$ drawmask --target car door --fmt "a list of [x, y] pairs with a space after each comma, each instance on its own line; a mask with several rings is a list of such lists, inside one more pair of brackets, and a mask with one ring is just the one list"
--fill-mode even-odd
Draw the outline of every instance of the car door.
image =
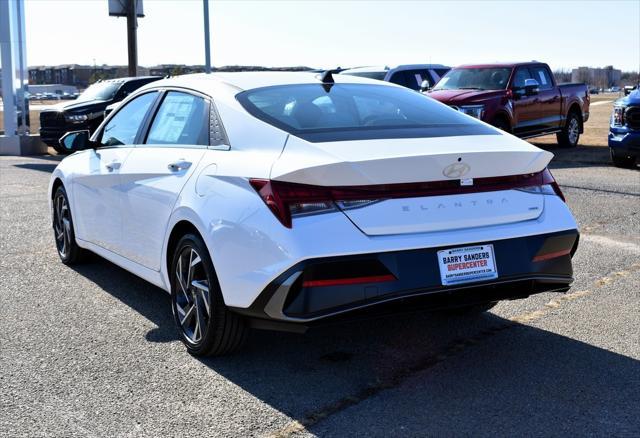
[[206, 97], [189, 92], [176, 90], [166, 90], [154, 116], [149, 122], [144, 142], [134, 149], [121, 169], [123, 210], [126, 216], [123, 223], [123, 234], [125, 243], [124, 256], [150, 269], [160, 270], [162, 247], [168, 222], [176, 202], [184, 186], [193, 173], [209, 144], [209, 115], [210, 105]]
[[525, 79], [532, 79], [531, 73], [528, 67], [518, 67], [515, 72], [511, 87], [513, 95], [513, 104], [514, 118], [513, 129], [515, 134], [520, 134], [537, 131], [537, 120], [539, 113], [539, 99], [537, 95], [527, 96], [524, 91]]
[[557, 129], [561, 124], [561, 101], [559, 88], [553, 82], [551, 73], [546, 66], [541, 65], [532, 67], [530, 69], [533, 79], [537, 80], [540, 84], [538, 97], [539, 101], [537, 118], [540, 129], [547, 130]]
[[140, 131], [144, 121], [158, 94], [156, 91], [140, 95], [128, 102], [116, 112], [94, 137], [99, 146], [82, 154], [75, 169], [73, 180], [74, 218], [77, 230], [77, 237], [117, 253], [121, 247], [122, 224], [120, 195], [121, 187], [120, 172], [122, 167], [132, 150], [136, 137]]

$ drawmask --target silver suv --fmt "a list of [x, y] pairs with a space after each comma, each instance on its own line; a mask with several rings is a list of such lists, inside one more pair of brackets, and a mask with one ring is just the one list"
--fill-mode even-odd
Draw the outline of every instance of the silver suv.
[[353, 68], [341, 71], [340, 74], [344, 74], [363, 77], [391, 82], [417, 91], [424, 89], [427, 84], [423, 81], [429, 82], [427, 88], [433, 87], [451, 68], [440, 64], [412, 64], [410, 65], [401, 65], [393, 67], [385, 66], [374, 66]]

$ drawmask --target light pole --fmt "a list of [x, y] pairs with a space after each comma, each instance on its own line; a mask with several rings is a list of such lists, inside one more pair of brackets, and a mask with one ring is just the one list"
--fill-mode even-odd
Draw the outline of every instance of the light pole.
[[127, 19], [127, 29], [128, 51], [128, 70], [129, 76], [133, 77], [137, 76], [137, 23], [136, 0], [128, 0]]
[[205, 73], [211, 73], [211, 66], [210, 43], [210, 39], [209, 16], [209, 0], [203, 0], [203, 11], [204, 21], [205, 55]]

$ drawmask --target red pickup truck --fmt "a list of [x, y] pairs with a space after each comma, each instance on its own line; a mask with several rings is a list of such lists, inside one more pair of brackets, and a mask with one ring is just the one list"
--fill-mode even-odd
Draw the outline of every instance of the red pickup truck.
[[567, 147], [575, 147], [583, 130], [583, 124], [588, 120], [590, 97], [586, 84], [557, 84], [548, 64], [536, 62], [525, 63], [468, 65], [453, 68], [428, 92], [428, 96], [522, 138], [527, 138], [556, 133], [559, 145]]

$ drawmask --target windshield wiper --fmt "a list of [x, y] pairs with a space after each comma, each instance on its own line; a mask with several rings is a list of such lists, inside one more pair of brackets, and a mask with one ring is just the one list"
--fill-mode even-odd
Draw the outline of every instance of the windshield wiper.
[[475, 87], [460, 87], [457, 89], [468, 90], [484, 90], [483, 88]]

